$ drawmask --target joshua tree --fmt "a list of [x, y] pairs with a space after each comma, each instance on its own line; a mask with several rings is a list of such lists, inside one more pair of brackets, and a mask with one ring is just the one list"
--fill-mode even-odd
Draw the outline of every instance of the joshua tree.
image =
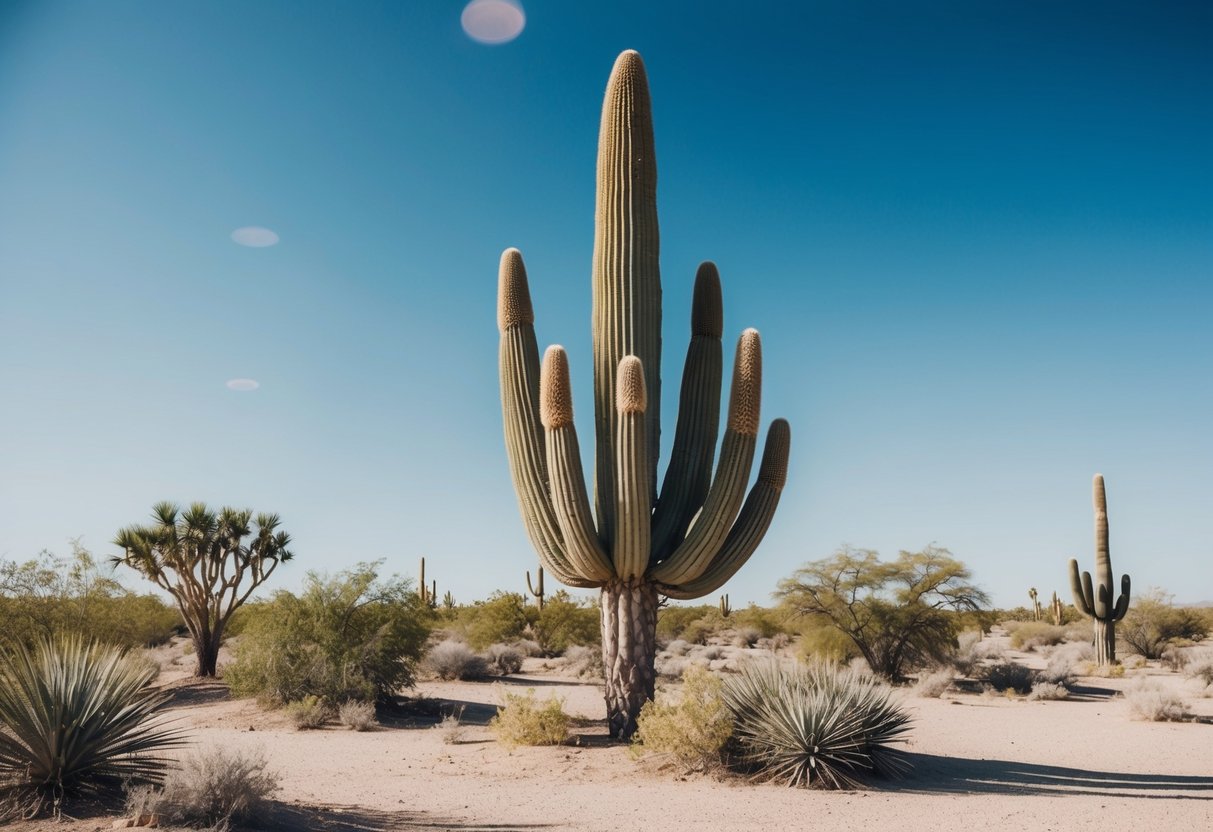
[[197, 659], [196, 676], [215, 676], [218, 652], [226, 625], [236, 609], [272, 574], [278, 564], [292, 559], [289, 534], [277, 530], [280, 521], [277, 514], [259, 514], [254, 518], [251, 511], [225, 507], [214, 513], [204, 503], [194, 503], [184, 512], [168, 501], [154, 505], [152, 526], [130, 526], [119, 531], [113, 543], [125, 552], [112, 561], [131, 567], [167, 591], [175, 599], [192, 638]]
[[671, 460], [658, 492], [661, 320], [655, 163], [649, 93], [643, 61], [635, 51], [619, 55], [608, 83], [601, 122], [592, 288], [592, 317], [596, 450], [594, 510], [585, 484], [573, 418], [567, 355], [559, 345], [548, 348], [541, 369], [534, 331], [534, 315], [522, 255], [515, 249], [505, 250], [500, 263], [499, 302], [501, 382], [506, 444], [514, 483], [527, 531], [547, 572], [570, 587], [600, 587], [601, 628], [608, 722], [612, 737], [629, 738], [642, 704], [654, 694], [657, 609], [660, 595], [681, 599], [702, 597], [719, 589], [750, 557], [768, 528], [785, 482], [791, 433], [785, 420], [777, 420], [770, 426], [756, 484], [745, 498], [759, 427], [761, 350], [758, 332], [746, 329], [738, 342], [726, 427], [715, 477], [711, 472], [719, 426], [723, 316], [719, 276], [713, 263], [702, 263], [696, 277], [688, 348]]
[[1036, 587], [1031, 587], [1029, 591], [1029, 596], [1032, 602], [1033, 621], [1039, 621], [1041, 618], [1042, 609], [1038, 599], [1038, 593]]
[[1094, 640], [1097, 664], [1103, 666], [1115, 663], [1115, 622], [1124, 618], [1130, 600], [1130, 578], [1127, 573], [1121, 577], [1121, 594], [1114, 603], [1114, 576], [1110, 562], [1108, 524], [1105, 489], [1102, 475], [1096, 474], [1093, 481], [1093, 498], [1095, 517], [1095, 558], [1096, 570], [1094, 583], [1090, 572], [1079, 573], [1077, 559], [1070, 560], [1070, 582], [1075, 605], [1080, 612], [1094, 620]]
[[544, 587], [544, 571], [542, 565], [538, 568], [537, 575], [537, 580], [533, 586], [529, 569], [526, 573], [526, 578], [528, 590], [536, 599], [538, 610], [542, 612], [544, 605], [545, 592]]

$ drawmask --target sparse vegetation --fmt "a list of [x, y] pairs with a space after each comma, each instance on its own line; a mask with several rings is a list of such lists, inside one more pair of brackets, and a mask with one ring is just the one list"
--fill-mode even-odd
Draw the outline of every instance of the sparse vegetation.
[[570, 717], [563, 711], [563, 699], [552, 696], [541, 701], [537, 700], [534, 689], [528, 689], [525, 694], [516, 694], [506, 691], [502, 692], [503, 703], [489, 725], [499, 741], [507, 747], [521, 745], [533, 746], [561, 744], [567, 740]]
[[309, 695], [297, 701], [288, 702], [283, 709], [295, 727], [300, 730], [315, 729], [322, 727], [331, 716], [331, 710], [319, 696]]
[[467, 732], [467, 727], [461, 723], [462, 707], [458, 713], [446, 714], [441, 721], [433, 727], [441, 732], [443, 743], [452, 745], [458, 744], [465, 739]]
[[486, 662], [488, 672], [497, 676], [504, 676], [517, 673], [522, 669], [523, 659], [523, 654], [515, 647], [503, 644], [494, 644], [488, 648], [484, 657]]
[[1030, 652], [1042, 647], [1061, 644], [1065, 640], [1066, 632], [1065, 627], [1041, 621], [1029, 622], [1007, 622], [1007, 627], [1010, 634], [1010, 644], [1013, 649]]
[[720, 678], [701, 667], [691, 667], [683, 674], [681, 691], [677, 698], [661, 697], [645, 704], [638, 719], [638, 730], [634, 740], [644, 751], [668, 755], [686, 770], [705, 770], [719, 765], [722, 749], [732, 734], [732, 716], [722, 700]]
[[362, 732], [371, 730], [378, 725], [375, 705], [371, 702], [351, 700], [339, 705], [337, 716], [341, 724], [355, 731]]
[[276, 704], [317, 696], [333, 707], [348, 700], [383, 701], [414, 682], [415, 670], [429, 632], [429, 611], [407, 580], [396, 578], [380, 580], [377, 574], [378, 564], [361, 564], [331, 577], [309, 572], [301, 596], [281, 590], [270, 601], [250, 607], [233, 663], [224, 670], [234, 695], [257, 696]]
[[1150, 721], [1180, 721], [1186, 718], [1187, 704], [1178, 694], [1156, 681], [1147, 679], [1137, 679], [1126, 688], [1123, 694], [1129, 705], [1130, 716], [1134, 719]]
[[858, 785], [856, 778], [866, 774], [899, 775], [908, 769], [908, 760], [890, 744], [901, 740], [909, 727], [910, 717], [892, 698], [890, 691], [873, 678], [835, 667], [772, 662], [753, 662], [723, 681], [722, 695], [734, 718], [734, 735], [740, 747], [739, 762], [754, 771], [756, 776], [778, 780], [794, 786], [821, 785], [830, 788], [849, 788]]
[[487, 662], [471, 650], [468, 645], [453, 639], [448, 639], [433, 646], [425, 656], [424, 665], [427, 670], [439, 678], [446, 680], [466, 680], [482, 678], [488, 674]]
[[1160, 659], [1168, 648], [1201, 641], [1209, 635], [1205, 619], [1194, 610], [1173, 606], [1173, 596], [1155, 587], [1140, 597], [1129, 608], [1120, 624], [1118, 635], [1135, 653], [1147, 659]]
[[1026, 695], [1030, 692], [1037, 679], [1037, 674], [1032, 669], [1007, 659], [1003, 659], [981, 669], [981, 677], [984, 682], [995, 690], [1000, 692], [1013, 691], [1017, 693]]
[[913, 688], [913, 692], [917, 696], [927, 698], [938, 698], [952, 686], [955, 674], [950, 667], [943, 667], [920, 675]]
[[158, 783], [168, 762], [163, 753], [184, 743], [181, 732], [152, 719], [169, 695], [150, 687], [154, 672], [144, 663], [133, 662], [121, 648], [89, 643], [76, 636], [38, 642], [32, 650], [21, 645], [0, 655], [0, 815], [34, 816], [48, 809], [57, 813], [65, 799], [120, 793], [124, 783]]
[[246, 824], [260, 820], [264, 816], [269, 798], [278, 788], [278, 775], [270, 771], [263, 751], [231, 750], [216, 746], [189, 754], [167, 775], [161, 788], [145, 786], [132, 789], [127, 798], [126, 813], [138, 817], [156, 817], [160, 824], [225, 830], [231, 822]]
[[1031, 689], [1028, 695], [1028, 700], [1039, 701], [1046, 701], [1066, 699], [1069, 695], [1069, 690], [1063, 685], [1045, 681], [1038, 681], [1032, 685]]

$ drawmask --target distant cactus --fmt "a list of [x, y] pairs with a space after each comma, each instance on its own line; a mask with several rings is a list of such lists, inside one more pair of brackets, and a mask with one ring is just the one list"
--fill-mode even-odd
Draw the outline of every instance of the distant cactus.
[[685, 599], [702, 597], [722, 587], [753, 553], [770, 524], [786, 479], [790, 434], [787, 421], [775, 420], [769, 429], [757, 481], [745, 497], [758, 438], [762, 348], [756, 330], [745, 330], [738, 343], [726, 427], [715, 477], [712, 472], [720, 415], [723, 313], [719, 276], [713, 263], [701, 264], [696, 277], [691, 315], [691, 331], [670, 462], [663, 482], [658, 477], [661, 388], [661, 287], [659, 274], [655, 160], [649, 94], [644, 64], [636, 52], [621, 53], [608, 81], [601, 122], [592, 289], [592, 312], [596, 453], [593, 507], [585, 482], [573, 416], [567, 353], [559, 346], [549, 347], [540, 366], [527, 276], [520, 252], [509, 248], [501, 258], [499, 290], [500, 368], [505, 437], [513, 480], [526, 528], [546, 570], [567, 586], [600, 588], [603, 657], [609, 729], [614, 738], [632, 735], [641, 706], [654, 695], [658, 596]]
[[442, 605], [447, 612], [453, 610], [456, 606], [456, 602], [450, 590], [446, 591], [442, 600]]
[[1081, 614], [1093, 618], [1096, 661], [1100, 667], [1115, 663], [1115, 622], [1123, 618], [1128, 608], [1130, 597], [1130, 578], [1127, 573], [1121, 577], [1121, 594], [1114, 603], [1114, 575], [1110, 562], [1108, 523], [1103, 475], [1096, 474], [1093, 483], [1093, 498], [1095, 517], [1095, 561], [1096, 569], [1094, 581], [1090, 572], [1079, 573], [1077, 559], [1070, 560], [1070, 582], [1075, 605]]
[[544, 605], [545, 592], [544, 587], [544, 571], [542, 565], [538, 569], [536, 582], [532, 585], [531, 575], [528, 569], [526, 576], [528, 590], [536, 599], [538, 609], [542, 612]]
[[1062, 625], [1064, 620], [1064, 606], [1054, 590], [1052, 594], [1052, 598], [1050, 606], [1054, 623], [1058, 626]]
[[729, 603], [729, 597], [727, 593], [721, 595], [719, 605], [721, 616], [724, 618], [728, 618], [731, 612], [731, 607]]
[[420, 560], [418, 593], [423, 603], [431, 609], [435, 609], [437, 605], [436, 580], [434, 580], [428, 589], [426, 585], [425, 564], [425, 559], [423, 556]]

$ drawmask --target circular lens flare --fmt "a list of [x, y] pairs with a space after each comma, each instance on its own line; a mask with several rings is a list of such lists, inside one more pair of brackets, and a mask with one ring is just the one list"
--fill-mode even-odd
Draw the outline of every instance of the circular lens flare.
[[520, 4], [511, 0], [472, 0], [464, 9], [461, 16], [461, 22], [464, 30], [468, 36], [479, 43], [495, 45], [507, 43], [518, 37], [525, 27], [525, 14]]

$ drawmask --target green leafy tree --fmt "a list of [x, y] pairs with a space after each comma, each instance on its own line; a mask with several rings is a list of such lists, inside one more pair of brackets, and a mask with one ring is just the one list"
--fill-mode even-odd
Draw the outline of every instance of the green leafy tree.
[[1133, 651], [1147, 659], [1160, 659], [1167, 647], [1175, 643], [1199, 642], [1209, 634], [1208, 626], [1203, 617], [1193, 610], [1174, 606], [1172, 595], [1159, 588], [1152, 588], [1131, 605], [1120, 625], [1118, 635]]
[[277, 514], [258, 514], [255, 519], [251, 511], [225, 507], [215, 512], [202, 503], [194, 503], [184, 512], [168, 501], [154, 505], [151, 526], [129, 526], [119, 531], [113, 543], [124, 551], [112, 560], [130, 567], [168, 592], [174, 598], [192, 638], [197, 659], [196, 676], [215, 676], [219, 648], [228, 622], [253, 591], [270, 577], [279, 563], [291, 560], [290, 535], [277, 529], [281, 522]]
[[777, 594], [794, 613], [830, 623], [853, 643], [875, 673], [889, 679], [902, 678], [905, 668], [943, 660], [955, 643], [957, 617], [951, 611], [977, 610], [988, 604], [988, 596], [971, 582], [970, 570], [947, 550], [930, 545], [920, 552], [902, 551], [894, 562], [882, 562], [875, 551], [844, 547], [832, 557], [812, 562], [781, 582]]
[[589, 606], [576, 600], [564, 589], [548, 597], [531, 628], [540, 647], [545, 653], [553, 655], [563, 653], [568, 647], [598, 645], [600, 637], [600, 615], [596, 606]]
[[255, 695], [279, 704], [315, 696], [334, 706], [350, 700], [383, 701], [414, 682], [415, 668], [423, 653], [433, 613], [409, 580], [395, 577], [379, 579], [380, 562], [361, 564], [332, 576], [309, 572], [301, 595], [279, 590], [271, 600], [247, 605], [234, 662], [225, 668], [225, 676], [236, 695]]

